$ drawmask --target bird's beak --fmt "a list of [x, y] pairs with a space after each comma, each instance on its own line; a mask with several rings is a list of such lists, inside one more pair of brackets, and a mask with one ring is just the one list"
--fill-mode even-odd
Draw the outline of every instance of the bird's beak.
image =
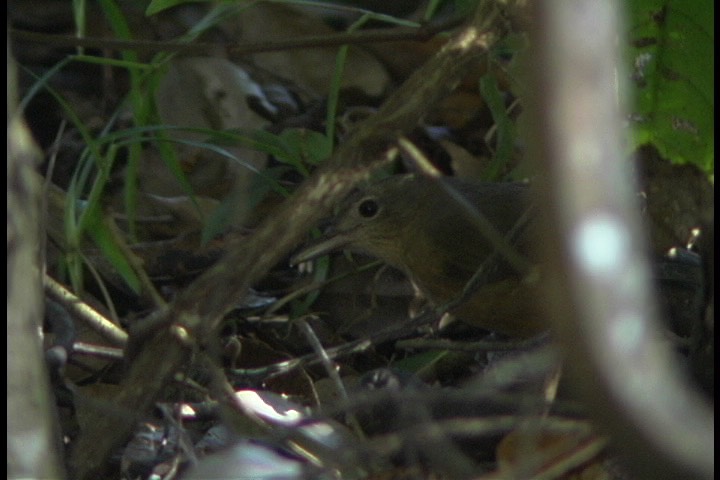
[[312, 260], [326, 254], [339, 250], [348, 245], [351, 241], [351, 236], [346, 232], [332, 232], [332, 231], [309, 243], [300, 251], [290, 258], [290, 265], [295, 266], [300, 263]]

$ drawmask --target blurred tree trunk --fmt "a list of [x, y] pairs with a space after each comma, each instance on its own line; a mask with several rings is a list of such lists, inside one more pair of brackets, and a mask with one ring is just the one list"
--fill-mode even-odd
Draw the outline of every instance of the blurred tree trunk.
[[8, 41], [7, 59], [7, 283], [7, 479], [32, 478], [54, 479], [63, 478], [59, 453], [60, 443], [53, 403], [39, 333], [43, 312], [42, 279], [39, 258], [39, 211], [40, 189], [39, 178], [33, 171], [40, 155], [17, 108], [17, 83], [15, 66], [11, 56]]

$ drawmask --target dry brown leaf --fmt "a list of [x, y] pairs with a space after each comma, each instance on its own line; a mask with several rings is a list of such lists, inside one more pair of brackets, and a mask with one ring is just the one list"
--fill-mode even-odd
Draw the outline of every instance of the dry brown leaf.
[[[261, 3], [245, 10], [237, 19], [237, 23], [227, 28], [238, 29], [239, 33], [232, 33], [231, 38], [239, 36], [246, 41], [260, 42], [272, 40], [280, 40], [336, 33], [310, 10], [289, 5]], [[339, 47], [332, 47], [259, 53], [251, 56], [253, 62], [260, 67], [292, 82], [316, 97], [323, 97], [329, 92], [331, 79], [335, 70], [335, 60]], [[347, 88], [357, 88], [369, 96], [378, 96], [384, 92], [390, 83], [389, 75], [379, 61], [366, 51], [358, 47], [351, 47], [344, 70], [342, 87]]]
[[[275, 108], [267, 101], [262, 90], [242, 68], [225, 59], [209, 57], [193, 57], [175, 60], [161, 81], [155, 94], [158, 112], [165, 124], [183, 127], [222, 130], [255, 130], [263, 128], [269, 123], [248, 106], [248, 98], [252, 98], [271, 113]], [[178, 148], [181, 159], [185, 160], [186, 173], [195, 193], [209, 195], [219, 199], [230, 193], [234, 193], [240, 205], [246, 205], [251, 182], [256, 172], [266, 168], [267, 154], [238, 146], [222, 146], [234, 159], [200, 147], [183, 146]], [[141, 188], [144, 193], [166, 196], [186, 195], [180, 184], [162, 161], [149, 159], [142, 165]], [[205, 133], [169, 130], [168, 135], [179, 140], [200, 142], [207, 138]], [[230, 219], [230, 226], [240, 226], [244, 221], [246, 209], [238, 208], [234, 217]]]

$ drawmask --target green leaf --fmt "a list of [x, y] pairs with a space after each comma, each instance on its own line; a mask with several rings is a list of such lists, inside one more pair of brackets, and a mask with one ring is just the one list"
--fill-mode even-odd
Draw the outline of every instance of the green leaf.
[[417, 354], [411, 355], [395, 363], [392, 367], [406, 371], [416, 373], [429, 368], [438, 363], [448, 355], [448, 350], [429, 350]]
[[211, 0], [151, 0], [145, 12], [146, 16], [150, 16], [158, 13], [170, 8], [180, 5], [191, 3], [209, 2]]
[[298, 128], [296, 129], [286, 129], [279, 135], [288, 150], [288, 153], [293, 156], [296, 161], [307, 164], [316, 165], [330, 156], [332, 148], [332, 144], [326, 135], [310, 130]]
[[496, 138], [497, 138], [494, 158], [492, 163], [488, 166], [485, 177], [494, 180], [498, 178], [505, 165], [509, 163], [511, 159], [516, 135], [514, 122], [508, 115], [504, 100], [503, 95], [498, 86], [496, 78], [490, 74], [486, 74], [480, 80], [480, 91], [482, 96], [489, 108], [494, 119], [497, 131]]
[[122, 252], [122, 250], [117, 244], [112, 234], [104, 222], [102, 216], [102, 210], [98, 208], [94, 208], [89, 211], [87, 227], [87, 231], [90, 235], [105, 257], [113, 266], [129, 287], [136, 293], [140, 293], [141, 287], [139, 279]]
[[676, 163], [693, 163], [711, 175], [714, 170], [714, 25], [714, 2], [685, 2], [677, 0], [635, 0], [629, 3], [630, 25], [630, 56], [633, 66], [632, 74], [635, 102], [631, 117], [634, 122], [633, 145], [652, 144], [667, 158]]
[[[136, 237], [136, 216], [138, 189], [138, 172], [142, 154], [141, 145], [137, 143], [131, 143], [128, 149], [128, 160], [125, 175], [124, 194], [125, 212], [127, 216], [131, 239]], [[143, 86], [143, 69], [128, 68], [131, 87], [128, 92], [128, 99], [132, 107], [134, 123], [138, 126], [144, 126], [148, 121], [152, 108], [145, 98]], [[124, 40], [132, 40], [133, 38], [128, 22], [123, 12], [114, 0], [100, 0], [99, 3], [108, 22], [117, 37]], [[132, 50], [123, 50], [119, 53], [128, 65], [139, 63], [138, 54]]]
[[479, 3], [479, 0], [455, 0], [455, 8], [459, 15], [467, 15], [475, 11]]

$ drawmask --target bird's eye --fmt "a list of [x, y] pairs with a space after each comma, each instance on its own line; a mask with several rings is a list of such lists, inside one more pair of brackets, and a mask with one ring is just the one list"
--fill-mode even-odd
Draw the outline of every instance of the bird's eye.
[[379, 206], [377, 202], [373, 199], [367, 199], [363, 201], [358, 205], [358, 212], [362, 217], [367, 218], [371, 218], [375, 216], [379, 210]]

